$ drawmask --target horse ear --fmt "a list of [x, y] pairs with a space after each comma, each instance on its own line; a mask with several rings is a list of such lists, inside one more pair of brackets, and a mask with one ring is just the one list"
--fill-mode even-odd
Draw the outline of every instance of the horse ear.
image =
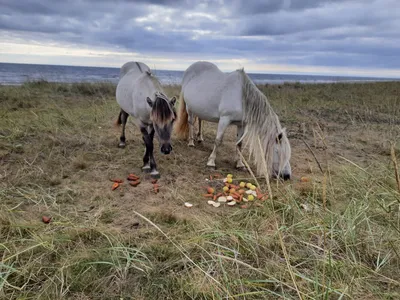
[[276, 142], [280, 142], [283, 136], [284, 133], [286, 136], [287, 132], [286, 134], [286, 128], [283, 128], [281, 133], [279, 133], [276, 140], [278, 141]]
[[282, 131], [281, 133], [279, 133], [276, 139], [276, 141], [278, 144], [281, 140], [283, 136], [283, 135]]
[[148, 96], [146, 100], [150, 107], [153, 107], [153, 102]]
[[172, 106], [174, 106], [176, 102], [176, 97], [175, 96], [171, 98], [170, 102]]

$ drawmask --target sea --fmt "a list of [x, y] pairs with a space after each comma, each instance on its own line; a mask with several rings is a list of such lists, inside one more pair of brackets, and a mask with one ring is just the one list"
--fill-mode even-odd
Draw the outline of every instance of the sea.
[[[50, 82], [72, 83], [77, 82], [108, 82], [117, 83], [119, 78], [119, 68], [99, 67], [72, 66], [54, 65], [24, 64], [8, 63], [0, 63], [0, 85], [19, 85], [25, 82], [42, 80]], [[322, 83], [345, 82], [387, 81], [400, 80], [400, 79], [386, 78], [362, 77], [331, 76], [313, 75], [300, 75], [247, 73], [256, 84], [277, 84], [298, 82], [305, 83]], [[181, 83], [184, 71], [160, 70], [155, 70], [154, 72], [162, 84], [168, 85]]]

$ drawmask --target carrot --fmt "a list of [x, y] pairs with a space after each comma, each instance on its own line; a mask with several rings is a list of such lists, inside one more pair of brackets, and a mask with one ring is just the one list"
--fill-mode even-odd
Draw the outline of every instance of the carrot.
[[246, 205], [241, 205], [240, 207], [243, 209], [247, 209], [249, 207]]
[[140, 177], [135, 175], [136, 174], [129, 174], [129, 176], [127, 178], [128, 181], [135, 181], [140, 179]]
[[110, 179], [110, 181], [118, 183], [123, 183], [123, 180], [121, 179]]
[[213, 194], [215, 192], [214, 188], [210, 187], [207, 187], [207, 193], [209, 194]]
[[217, 193], [216, 196], [217, 198], [223, 195], [223, 193]]
[[240, 199], [239, 198], [239, 196], [232, 194], [230, 195], [236, 200]]
[[218, 200], [217, 199], [217, 195], [214, 195], [213, 198], [214, 201]]
[[213, 176], [211, 174], [209, 177], [209, 180], [213, 181], [211, 180], [213, 180]]
[[130, 185], [135, 187], [139, 185], [141, 182], [140, 180], [135, 180], [137, 181], [130, 181], [129, 183]]
[[43, 223], [47, 223], [45, 224], [49, 223], [50, 223], [50, 222], [52, 218], [53, 217], [42, 216], [42, 219]]
[[266, 196], [267, 194], [268, 193], [263, 194], [259, 188], [256, 189], [257, 199], [261, 200], [265, 194]]
[[240, 198], [241, 194], [236, 192], [231, 193], [232, 196], [236, 196], [236, 197]]
[[119, 183], [115, 182], [112, 186], [112, 190], [114, 190], [118, 188], [119, 187]]
[[210, 194], [203, 194], [203, 197], [209, 198], [213, 198], [214, 196], [215, 195], [208, 193]]
[[157, 184], [153, 184], [153, 188], [155, 193], [157, 194], [159, 191], [159, 185]]
[[152, 179], [151, 182], [152, 184], [156, 184], [158, 180], [156, 179]]

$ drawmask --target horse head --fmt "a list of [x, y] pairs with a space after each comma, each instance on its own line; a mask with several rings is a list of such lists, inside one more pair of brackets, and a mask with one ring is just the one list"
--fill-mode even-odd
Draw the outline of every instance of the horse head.
[[171, 140], [171, 136], [173, 129], [173, 124], [176, 119], [176, 114], [174, 106], [176, 101], [176, 97], [173, 97], [170, 99], [164, 94], [160, 92], [156, 92], [154, 101], [147, 97], [147, 102], [151, 108], [151, 117], [153, 124], [154, 129], [161, 146], [161, 153], [165, 154], [169, 154], [172, 150]]
[[283, 128], [281, 132], [280, 131], [276, 137], [275, 142], [273, 146], [272, 167], [273, 176], [277, 177], [279, 176], [286, 180], [291, 179], [291, 165], [290, 167], [291, 149], [290, 144], [286, 132], [286, 128]]

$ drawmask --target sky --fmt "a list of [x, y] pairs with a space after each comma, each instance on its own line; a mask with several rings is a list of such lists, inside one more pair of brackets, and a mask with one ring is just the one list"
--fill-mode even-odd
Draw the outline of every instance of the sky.
[[400, 0], [175, 0], [137, 0], [0, 0], [0, 62], [119, 67], [127, 61], [142, 61], [154, 69], [184, 70], [196, 61], [203, 60], [214, 62], [225, 72], [244, 67], [247, 72], [266, 73], [338, 75], [353, 76], [400, 77]]

